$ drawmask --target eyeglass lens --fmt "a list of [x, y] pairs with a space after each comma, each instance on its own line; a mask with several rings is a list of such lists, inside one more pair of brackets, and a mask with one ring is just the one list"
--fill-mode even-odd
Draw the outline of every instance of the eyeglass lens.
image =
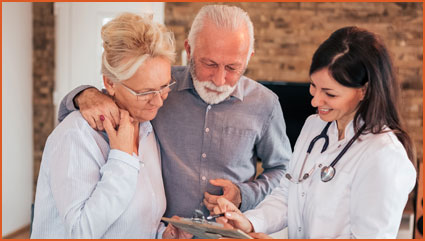
[[142, 101], [150, 100], [153, 99], [156, 94], [158, 94], [162, 97], [166, 94], [170, 92], [171, 90], [170, 86], [169, 85], [165, 87], [164, 88], [157, 91], [153, 91], [150, 93], [143, 95], [139, 95], [137, 96], [137, 100]]

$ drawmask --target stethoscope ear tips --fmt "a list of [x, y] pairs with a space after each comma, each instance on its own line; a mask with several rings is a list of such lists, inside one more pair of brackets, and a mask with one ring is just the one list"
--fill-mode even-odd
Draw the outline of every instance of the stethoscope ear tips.
[[331, 180], [332, 180], [335, 175], [335, 171], [336, 172], [334, 167], [330, 166], [326, 166], [321, 169], [321, 179], [323, 182], [327, 182]]

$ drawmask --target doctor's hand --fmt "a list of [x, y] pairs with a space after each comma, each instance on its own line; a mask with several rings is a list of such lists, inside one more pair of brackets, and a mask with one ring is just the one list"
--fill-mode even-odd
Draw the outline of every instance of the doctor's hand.
[[106, 117], [103, 117], [103, 123], [109, 139], [110, 148], [120, 150], [127, 153], [131, 155], [133, 154], [134, 141], [135, 141], [134, 133], [135, 125], [138, 123], [134, 122], [132, 118], [127, 111], [120, 109], [120, 118], [118, 123], [119, 125], [118, 130], [115, 130], [112, 124], [110, 119]]
[[209, 181], [212, 185], [222, 187], [223, 191], [223, 195], [213, 195], [206, 192], [204, 194], [204, 198], [203, 202], [208, 210], [213, 214], [214, 207], [216, 207], [218, 203], [217, 202], [218, 198], [223, 197], [230, 201], [238, 208], [240, 207], [241, 201], [241, 193], [239, 187], [233, 183], [229, 180], [223, 179], [214, 179]]
[[[169, 223], [165, 230], [162, 237], [164, 239], [190, 239], [194, 236], [193, 235], [182, 230], [176, 227]], [[179, 219], [181, 218], [177, 216], [173, 216], [172, 219], [180, 220]]]
[[107, 118], [111, 121], [113, 127], [115, 127], [119, 124], [120, 116], [119, 109], [111, 97], [99, 91], [95, 88], [90, 88], [85, 90], [80, 93], [74, 98], [74, 102], [84, 118], [89, 124], [93, 129], [104, 130], [104, 126], [100, 117], [102, 115]]
[[217, 222], [222, 224], [226, 227], [230, 228], [236, 228], [248, 233], [254, 232], [254, 229], [251, 223], [240, 211], [233, 203], [226, 199], [222, 197], [220, 197], [217, 201], [218, 205], [213, 210], [215, 214], [220, 214], [224, 213], [223, 217], [216, 218]]

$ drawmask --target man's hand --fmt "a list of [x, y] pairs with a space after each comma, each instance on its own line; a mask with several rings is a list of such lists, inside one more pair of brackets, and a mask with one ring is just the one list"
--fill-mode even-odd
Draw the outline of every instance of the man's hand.
[[254, 231], [254, 229], [251, 223], [240, 211], [233, 203], [226, 199], [222, 197], [221, 197], [217, 199], [217, 206], [215, 206], [213, 210], [215, 214], [220, 214], [224, 213], [225, 215], [216, 219], [217, 222], [223, 224], [225, 228], [226, 227], [228, 228], [232, 227], [233, 228], [237, 228], [247, 233], [255, 232]]
[[111, 97], [102, 93], [95, 88], [90, 88], [83, 91], [73, 99], [78, 106], [82, 115], [92, 128], [99, 130], [104, 130], [104, 126], [100, 117], [102, 115], [110, 120], [114, 128], [118, 125], [120, 118], [119, 108]]
[[[182, 230], [176, 227], [169, 223], [163, 234], [162, 238], [165, 239], [190, 239], [194, 236], [193, 235]], [[173, 216], [172, 219], [180, 220], [179, 219], [181, 218], [177, 216]]]
[[203, 202], [207, 208], [210, 212], [210, 213], [214, 213], [213, 211], [214, 207], [218, 204], [217, 202], [218, 198], [223, 197], [225, 198], [234, 204], [237, 208], [240, 206], [241, 202], [241, 194], [239, 188], [235, 184], [228, 180], [224, 179], [213, 179], [215, 180], [210, 180], [210, 183], [215, 186], [219, 186], [223, 188], [223, 195], [219, 196], [217, 195], [213, 195], [206, 192], [204, 194], [204, 198]]

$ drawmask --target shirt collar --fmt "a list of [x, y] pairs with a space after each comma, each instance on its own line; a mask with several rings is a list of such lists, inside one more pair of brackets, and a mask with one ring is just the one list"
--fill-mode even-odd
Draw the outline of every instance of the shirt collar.
[[141, 140], [150, 134], [153, 130], [152, 126], [150, 122], [151, 121], [147, 121], [139, 123], [139, 141]]
[[[177, 82], [176, 87], [176, 91], [180, 91], [184, 90], [191, 89], [195, 92], [196, 92], [195, 88], [194, 88], [192, 76], [190, 72], [190, 66], [186, 66], [184, 70], [180, 71], [176, 71], [173, 73], [173, 77]], [[241, 101], [243, 101], [244, 94], [243, 89], [243, 85], [245, 81], [246, 77], [242, 75], [238, 81], [236, 85], [237, 85], [235, 89], [230, 96], [230, 97], [234, 97], [240, 100]]]
[[187, 66], [183, 68], [175, 67], [176, 70], [172, 72], [172, 76], [176, 81], [176, 91], [180, 91], [190, 89], [194, 89], [193, 82], [190, 72], [190, 70], [189, 66]]
[[231, 96], [232, 96], [242, 101], [243, 101], [244, 95], [244, 90], [243, 86], [246, 81], [244, 80], [248, 79], [246, 77], [242, 75], [239, 80], [238, 79], [237, 85], [235, 89], [232, 93]]
[[[347, 125], [345, 129], [344, 139], [341, 141], [347, 141], [351, 139], [355, 134], [354, 125], [354, 120], [353, 118]], [[330, 129], [329, 130], [329, 135], [332, 136], [336, 137], [337, 142], [338, 140], [338, 130], [336, 121], [333, 121], [333, 122]], [[361, 127], [364, 123], [363, 119], [360, 118], [358, 125], [358, 127]]]

